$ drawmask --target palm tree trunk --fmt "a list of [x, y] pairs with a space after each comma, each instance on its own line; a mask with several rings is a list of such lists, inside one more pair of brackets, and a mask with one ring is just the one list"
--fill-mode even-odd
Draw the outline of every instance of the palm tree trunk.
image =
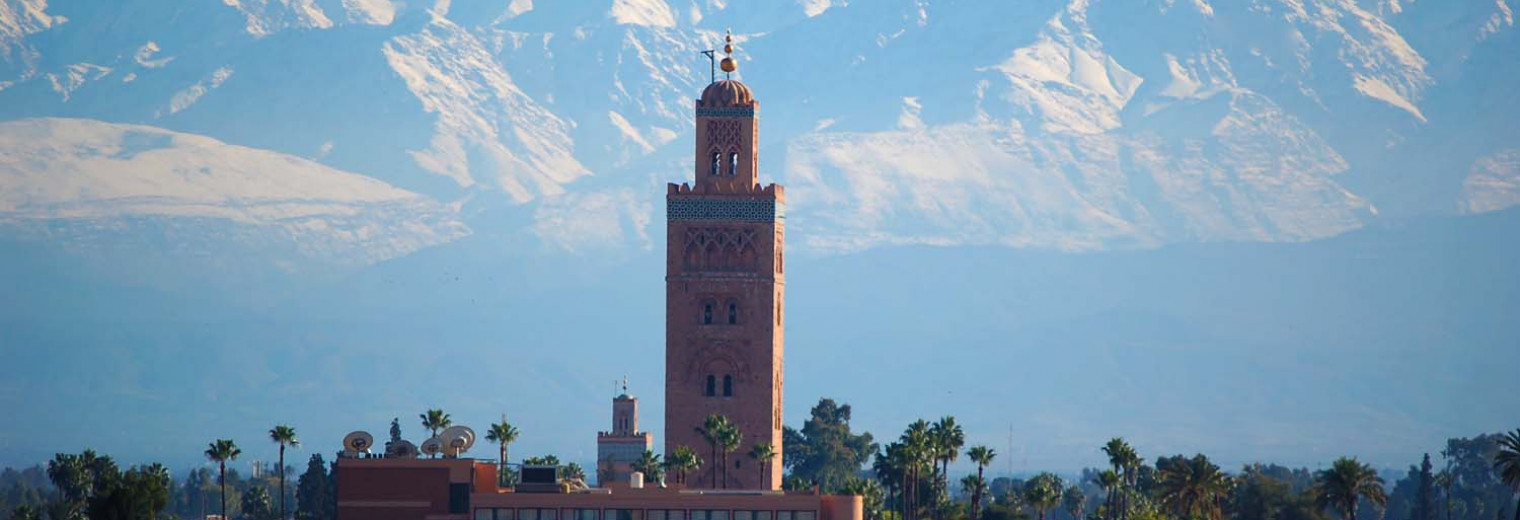
[[219, 465], [219, 476], [220, 496], [221, 512], [222, 520], [226, 520], [226, 505], [225, 482], [225, 463], [221, 462]]
[[280, 478], [280, 516], [281, 520], [286, 519], [285, 484], [285, 468], [284, 464], [285, 444], [282, 442], [279, 449], [279, 465], [278, 469]]
[[978, 487], [974, 490], [973, 499], [971, 520], [977, 520], [979, 517], [982, 488], [985, 484], [984, 477], [984, 466], [978, 463]]
[[712, 475], [710, 485], [712, 489], [718, 489], [718, 468], [721, 464], [717, 454], [717, 445], [715, 439], [711, 444], [711, 460], [713, 464], [711, 469]]

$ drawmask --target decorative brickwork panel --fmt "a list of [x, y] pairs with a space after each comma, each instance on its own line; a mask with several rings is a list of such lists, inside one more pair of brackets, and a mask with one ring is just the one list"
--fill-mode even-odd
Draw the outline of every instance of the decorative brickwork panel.
[[785, 205], [774, 200], [744, 200], [681, 198], [671, 198], [667, 204], [667, 222], [700, 221], [723, 221], [769, 223], [785, 219]]
[[755, 117], [755, 109], [751, 107], [723, 107], [719, 108], [707, 107], [698, 107], [696, 110], [696, 115], [702, 117], [742, 118], [751, 118]]
[[752, 271], [757, 268], [758, 254], [756, 243], [757, 230], [740, 228], [702, 227], [693, 227], [686, 230], [684, 240], [683, 267], [688, 270], [737, 271]]
[[724, 150], [736, 149], [741, 142], [741, 123], [737, 120], [712, 120], [707, 122], [706, 128], [707, 132], [707, 142], [710, 148]]

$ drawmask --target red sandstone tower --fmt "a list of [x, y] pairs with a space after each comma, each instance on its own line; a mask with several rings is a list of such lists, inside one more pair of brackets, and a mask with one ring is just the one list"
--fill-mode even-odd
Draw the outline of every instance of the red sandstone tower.
[[[707, 85], [696, 105], [696, 167], [694, 184], [669, 184], [667, 199], [667, 333], [665, 454], [684, 444], [697, 451], [706, 463], [688, 478], [688, 488], [778, 489], [781, 478], [783, 363], [783, 300], [784, 191], [778, 184], [760, 186], [757, 173], [758, 105], [747, 86], [737, 81], [723, 80]], [[738, 426], [743, 435], [739, 448], [728, 455], [726, 485], [721, 467], [713, 479], [714, 458], [709, 444], [695, 430], [712, 413], [722, 414]], [[746, 455], [757, 443], [770, 443], [777, 454], [763, 475], [758, 463]], [[732, 62], [725, 58], [724, 70], [731, 70]]]

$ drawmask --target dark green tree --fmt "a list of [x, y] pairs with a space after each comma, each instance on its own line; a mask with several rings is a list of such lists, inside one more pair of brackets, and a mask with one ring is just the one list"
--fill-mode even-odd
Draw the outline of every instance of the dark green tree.
[[810, 416], [799, 431], [788, 427], [783, 428], [782, 464], [792, 476], [805, 479], [818, 485], [826, 492], [836, 491], [845, 483], [856, 477], [863, 466], [869, 462], [878, 449], [870, 433], [853, 434], [850, 426], [851, 414], [851, 405], [838, 403], [828, 398], [823, 398], [810, 410]]
[[333, 493], [333, 485], [329, 475], [327, 466], [320, 454], [313, 454], [309, 459], [306, 471], [298, 479], [296, 495], [297, 500], [296, 517], [300, 520], [331, 520], [334, 515], [336, 503]]
[[[1502, 435], [1498, 440], [1498, 449], [1493, 460], [1493, 468], [1500, 481], [1511, 488], [1514, 493], [1520, 493], [1520, 428]], [[1515, 520], [1520, 520], [1520, 500], [1515, 505], [1514, 516]]]
[[255, 486], [242, 495], [241, 504], [241, 512], [246, 520], [271, 520], [277, 517], [278, 513], [274, 510], [268, 490], [261, 486]]
[[9, 520], [42, 520], [42, 512], [27, 504], [22, 504], [12, 509], [9, 516]]

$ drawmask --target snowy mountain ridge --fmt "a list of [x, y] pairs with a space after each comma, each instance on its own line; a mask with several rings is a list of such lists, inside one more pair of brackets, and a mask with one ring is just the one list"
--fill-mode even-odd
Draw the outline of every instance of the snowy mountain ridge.
[[[575, 253], [600, 240], [644, 249], [662, 184], [690, 175], [691, 99], [707, 81], [707, 63], [696, 52], [711, 47], [731, 25], [737, 34], [744, 78], [762, 100], [763, 175], [793, 187], [790, 212], [808, 251], [839, 252], [890, 244], [987, 244], [1065, 250], [1098, 250], [1201, 241], [1304, 241], [1333, 236], [1385, 216], [1492, 211], [1520, 203], [1517, 144], [1502, 131], [1520, 108], [1503, 93], [1520, 85], [1520, 67], [1503, 57], [1518, 43], [1511, 0], [1445, 2], [1381, 0], [1252, 0], [1247, 2], [1052, 0], [998, 4], [927, 0], [862, 3], [621, 0], [585, 3], [347, 0], [257, 1], [112, 7], [101, 13], [71, 1], [6, 0], [0, 12], [0, 118], [64, 116], [151, 125], [314, 160], [441, 200], [513, 209], [547, 245]], [[581, 204], [613, 212], [605, 217], [562, 218]]]

